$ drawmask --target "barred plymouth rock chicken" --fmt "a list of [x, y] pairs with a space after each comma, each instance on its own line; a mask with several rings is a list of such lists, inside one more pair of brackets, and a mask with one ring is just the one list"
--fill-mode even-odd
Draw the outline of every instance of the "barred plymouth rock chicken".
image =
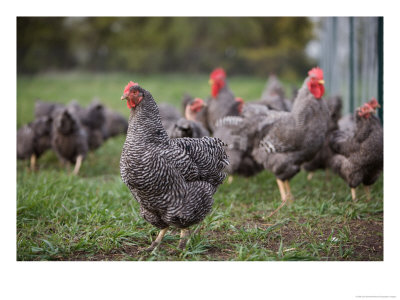
[[169, 104], [165, 103], [162, 103], [158, 105], [160, 115], [162, 124], [164, 128], [164, 129], [168, 131], [181, 117], [181, 115], [177, 108]]
[[207, 113], [207, 118], [208, 130], [212, 133], [214, 132], [217, 121], [222, 118], [228, 116], [238, 116], [239, 112], [238, 107], [241, 104], [235, 100], [235, 97], [229, 87], [226, 81], [226, 76], [225, 71], [221, 68], [216, 68], [210, 75], [211, 93], [211, 97], [207, 103], [208, 104]]
[[338, 122], [341, 117], [342, 103], [342, 98], [338, 96], [334, 96], [327, 99], [327, 103], [329, 110], [330, 115], [327, 135], [326, 135], [324, 143], [322, 147], [314, 157], [312, 160], [307, 162], [302, 165], [303, 169], [309, 173], [307, 177], [310, 181], [313, 175], [313, 172], [319, 169], [323, 169], [328, 170], [330, 167], [330, 161], [333, 155], [333, 153], [330, 147], [330, 140], [334, 131], [338, 130]]
[[167, 132], [170, 138], [180, 138], [185, 137], [200, 138], [206, 136], [210, 136], [210, 133], [200, 122], [196, 121], [198, 113], [207, 105], [204, 102], [201, 98], [196, 98], [191, 101], [187, 103], [184, 114], [185, 114], [185, 118], [181, 118], [176, 121], [173, 125], [168, 128]]
[[65, 107], [58, 110], [53, 121], [52, 127], [51, 140], [52, 149], [53, 149], [62, 163], [75, 163], [74, 174], [78, 174], [82, 162], [86, 156], [88, 149], [88, 145], [87, 136], [81, 124], [79, 119], [70, 107]]
[[128, 122], [126, 117], [125, 117], [121, 114], [106, 107], [105, 110], [105, 121], [103, 129], [103, 136], [104, 140], [108, 139], [108, 138], [116, 136], [120, 134], [126, 134], [127, 132], [128, 126]]
[[345, 180], [351, 189], [352, 200], [356, 200], [356, 192], [355, 188], [362, 183], [365, 187], [368, 199], [370, 198], [369, 188], [378, 178], [383, 169], [383, 129], [378, 118], [373, 114], [379, 106], [378, 101], [374, 98], [355, 111], [355, 126], [354, 133], [351, 137], [346, 133], [340, 130], [335, 132], [332, 136], [330, 145], [332, 149], [336, 154], [333, 156], [331, 164], [334, 171]]
[[[187, 93], [185, 93], [182, 99], [182, 112], [185, 116], [186, 119], [195, 121], [201, 123], [204, 128], [208, 131], [208, 124], [207, 119], [208, 105], [202, 99], [193, 97]], [[202, 101], [201, 105], [196, 104], [195, 108], [192, 106], [190, 116], [187, 116], [187, 109], [189, 104], [189, 106], [193, 105], [196, 101], [198, 101], [200, 100]]]
[[258, 103], [266, 105], [269, 109], [281, 111], [290, 111], [292, 107], [292, 102], [288, 99], [285, 98], [285, 93], [283, 85], [275, 74], [271, 74], [268, 79], [265, 87], [262, 93], [260, 101]]
[[157, 238], [147, 250], [151, 251], [158, 246], [170, 226], [181, 228], [181, 237], [179, 248], [184, 249], [188, 232], [187, 227], [202, 221], [211, 210], [213, 202], [213, 195], [226, 176], [224, 169], [229, 164], [224, 148], [225, 144], [217, 138], [204, 137], [200, 139], [184, 138], [170, 139], [162, 125], [158, 108], [151, 94], [136, 83], [131, 82], [125, 87], [122, 99], [126, 99], [130, 112], [128, 132], [122, 151], [120, 162], [120, 169], [122, 179], [140, 205], [140, 213], [144, 219], [161, 230]]
[[[214, 134], [214, 137], [220, 138], [223, 141], [228, 145], [226, 152], [228, 156], [230, 164], [227, 168], [227, 172], [230, 174], [236, 173], [245, 176], [251, 176], [263, 170], [263, 166], [254, 160], [251, 154], [253, 149], [254, 141], [258, 128], [258, 120], [255, 114], [252, 118], [246, 118], [242, 116], [228, 116], [218, 120]], [[232, 177], [229, 177], [228, 182], [232, 182]]]
[[47, 116], [43, 116], [36, 119], [30, 123], [18, 129], [17, 134], [17, 159], [30, 159], [30, 166], [33, 171], [35, 168], [36, 160], [47, 150], [51, 148], [51, 129], [52, 121], [51, 117]]
[[256, 161], [275, 174], [282, 199], [281, 208], [286, 202], [288, 198], [291, 201], [293, 197], [290, 190], [289, 180], [299, 172], [301, 164], [312, 159], [322, 146], [324, 142], [328, 126], [329, 111], [327, 105], [322, 98], [324, 91], [323, 71], [319, 68], [313, 68], [308, 73], [308, 75], [296, 98], [291, 112], [271, 111], [271, 114], [264, 119], [259, 132], [259, 141], [255, 146], [253, 152], [253, 156]]

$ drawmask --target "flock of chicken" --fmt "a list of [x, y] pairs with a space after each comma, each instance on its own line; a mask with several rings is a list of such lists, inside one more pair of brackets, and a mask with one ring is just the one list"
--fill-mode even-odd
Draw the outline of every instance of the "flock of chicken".
[[183, 102], [185, 118], [181, 118], [173, 108], [163, 105], [158, 107], [150, 92], [131, 81], [125, 88], [121, 99], [126, 100], [130, 113], [128, 132], [123, 148], [120, 161], [121, 177], [139, 203], [141, 214], [145, 220], [160, 229], [159, 235], [147, 250], [152, 250], [158, 246], [170, 225], [181, 229], [180, 249], [185, 247], [189, 226], [199, 222], [210, 212], [213, 201], [212, 197], [218, 186], [225, 179], [226, 173], [250, 176], [266, 169], [275, 174], [282, 201], [281, 205], [270, 216], [288, 201], [294, 201], [289, 182], [302, 168], [311, 172], [319, 168], [330, 168], [342, 177], [351, 188], [353, 200], [356, 200], [355, 189], [361, 183], [368, 187], [376, 181], [383, 169], [383, 130], [379, 120], [374, 114], [379, 105], [375, 98], [358, 108], [353, 116], [341, 118], [341, 98], [323, 99], [324, 91], [323, 71], [319, 68], [311, 69], [293, 102], [285, 99], [282, 87], [277, 78], [271, 78], [260, 101], [244, 103], [242, 99], [234, 96], [227, 83], [225, 71], [219, 67], [210, 74], [211, 96], [206, 102], [186, 95]]
[[301, 169], [308, 171], [310, 179], [316, 169], [331, 169], [345, 180], [351, 189], [352, 199], [356, 200], [355, 188], [363, 183], [369, 196], [369, 188], [378, 178], [383, 169], [383, 129], [378, 118], [374, 114], [379, 105], [374, 98], [356, 110], [354, 114], [341, 117], [342, 102], [339, 96], [323, 100], [324, 90], [323, 71], [318, 67], [311, 69], [293, 101], [285, 99], [284, 90], [276, 76], [270, 76], [260, 101], [246, 102], [233, 94], [228, 85], [225, 72], [222, 68], [217, 68], [210, 74], [211, 96], [207, 101], [187, 95], [183, 96], [183, 118], [177, 109], [167, 104], [157, 105], [150, 92], [131, 81], [124, 89], [122, 100], [126, 100], [130, 113], [129, 121], [94, 100], [86, 109], [73, 102], [66, 106], [53, 103], [37, 101], [35, 105], [35, 120], [17, 131], [17, 158], [30, 159], [32, 169], [37, 158], [47, 149], [53, 149], [62, 162], [68, 161], [75, 164], [74, 173], [78, 173], [81, 163], [88, 151], [99, 147], [105, 139], [120, 133], [126, 133], [126, 139], [121, 153], [120, 168], [122, 179], [140, 205], [140, 213], [145, 220], [160, 229], [159, 235], [147, 250], [153, 250], [158, 246], [170, 226], [181, 228], [180, 249], [185, 247], [188, 234], [188, 227], [203, 220], [210, 211], [213, 203], [213, 195], [228, 173], [251, 176], [266, 169], [275, 174], [282, 201], [280, 205], [270, 216], [287, 203], [294, 200], [289, 182]]
[[35, 104], [35, 120], [21, 127], [17, 132], [17, 159], [30, 159], [31, 170], [35, 170], [36, 160], [47, 150], [52, 149], [56, 154], [63, 165], [71, 163], [75, 164], [73, 173], [78, 174], [82, 162], [89, 150], [94, 150], [100, 147], [107, 138], [127, 133], [128, 123], [125, 117], [118, 113], [106, 107], [95, 98], [86, 109], [80, 106], [77, 101], [72, 101], [67, 105], [56, 103], [37, 100]]

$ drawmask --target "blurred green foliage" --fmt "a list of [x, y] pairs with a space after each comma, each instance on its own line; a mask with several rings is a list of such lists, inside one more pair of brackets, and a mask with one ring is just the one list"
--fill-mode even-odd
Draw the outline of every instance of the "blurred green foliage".
[[147, 73], [162, 72], [208, 72], [216, 66], [222, 66], [231, 74], [247, 74], [265, 76], [272, 72], [288, 77], [294, 78], [298, 76], [302, 78], [307, 70], [314, 62], [308, 59], [304, 50], [308, 41], [313, 38], [313, 26], [308, 18], [300, 17], [87, 17], [17, 17], [17, 65], [19, 73], [34, 73], [44, 71], [78, 69], [88, 71], [123, 71]]

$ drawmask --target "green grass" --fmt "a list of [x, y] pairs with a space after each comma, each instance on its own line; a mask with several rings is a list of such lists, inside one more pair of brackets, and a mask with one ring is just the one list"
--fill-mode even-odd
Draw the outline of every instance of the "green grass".
[[[192, 228], [193, 233], [184, 252], [176, 251], [179, 235], [177, 230], [169, 231], [159, 249], [150, 253], [142, 252], [157, 235], [158, 231], [139, 216], [139, 206], [121, 180], [119, 173], [119, 159], [124, 137], [120, 136], [109, 140], [95, 152], [91, 153], [83, 163], [79, 176], [72, 176], [68, 170], [60, 166], [54, 153], [50, 151], [38, 160], [39, 170], [35, 172], [28, 171], [28, 161], [17, 161], [17, 260], [238, 260], [383, 260], [383, 175], [372, 188], [372, 200], [368, 202], [365, 198], [363, 188], [358, 189], [359, 201], [354, 203], [351, 199], [349, 187], [339, 178], [331, 173], [327, 180], [325, 172], [317, 172], [311, 181], [306, 180], [307, 174], [300, 172], [290, 183], [296, 200], [292, 205], [283, 207], [274, 217], [266, 218], [281, 202], [274, 176], [266, 171], [251, 178], [235, 176], [232, 184], [224, 183], [215, 194], [215, 201], [212, 212], [203, 222]], [[206, 97], [210, 93], [206, 75], [181, 75], [177, 74], [146, 76], [131, 74], [53, 74], [34, 77], [18, 77], [17, 127], [33, 119], [34, 99], [38, 98], [66, 103], [75, 98], [84, 105], [97, 95], [104, 104], [128, 116], [126, 104], [119, 100], [123, 88], [129, 80], [137, 81], [152, 93], [158, 102], [169, 102], [179, 107], [183, 92], [189, 92], [195, 96]], [[228, 81], [235, 94], [247, 99], [255, 99], [261, 94], [265, 79], [235, 76]]]

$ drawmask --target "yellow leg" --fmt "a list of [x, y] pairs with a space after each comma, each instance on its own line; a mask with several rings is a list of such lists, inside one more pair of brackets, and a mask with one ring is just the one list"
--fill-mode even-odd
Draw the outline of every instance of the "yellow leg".
[[367, 196], [367, 201], [370, 201], [371, 199], [370, 187], [368, 186], [364, 186], [364, 189]]
[[355, 188], [351, 188], [351, 192], [352, 198], [353, 201], [357, 201], [356, 196], [356, 189]]
[[153, 243], [145, 250], [149, 252], [156, 248], [161, 242], [164, 236], [168, 229], [168, 227], [163, 229], [159, 232], [159, 233], [155, 241], [151, 242]]
[[233, 182], [233, 176], [231, 175], [230, 174], [227, 181], [229, 185], [230, 184]]
[[77, 175], [81, 166], [83, 157], [82, 155], [78, 155], [76, 159], [76, 162], [75, 167], [73, 173], [75, 175]]
[[307, 181], [308, 179], [310, 181], [312, 178], [314, 174], [314, 172], [309, 172], [307, 177]]
[[277, 179], [277, 182], [281, 197], [282, 202], [287, 200], [285, 199], [287, 198], [286, 195], [285, 186], [283, 181], [279, 179]]
[[180, 237], [180, 241], [178, 247], [180, 250], [184, 250], [186, 246], [187, 240], [188, 235], [189, 237], [189, 230], [185, 229], [181, 229]]
[[36, 155], [34, 154], [32, 154], [30, 160], [30, 165], [31, 171], [34, 171], [35, 170], [36, 160]]
[[270, 214], [266, 217], [268, 218], [275, 214], [277, 211], [285, 205], [287, 200], [287, 196], [285, 190], [285, 185], [283, 181], [279, 179], [277, 179], [277, 182], [278, 186], [281, 196], [282, 204], [281, 202], [280, 206], [276, 209]]
[[287, 195], [287, 197], [289, 201], [289, 203], [293, 203], [294, 199], [293, 195], [292, 195], [290, 187], [289, 182], [287, 179], [285, 182], [284, 180], [284, 184]]

